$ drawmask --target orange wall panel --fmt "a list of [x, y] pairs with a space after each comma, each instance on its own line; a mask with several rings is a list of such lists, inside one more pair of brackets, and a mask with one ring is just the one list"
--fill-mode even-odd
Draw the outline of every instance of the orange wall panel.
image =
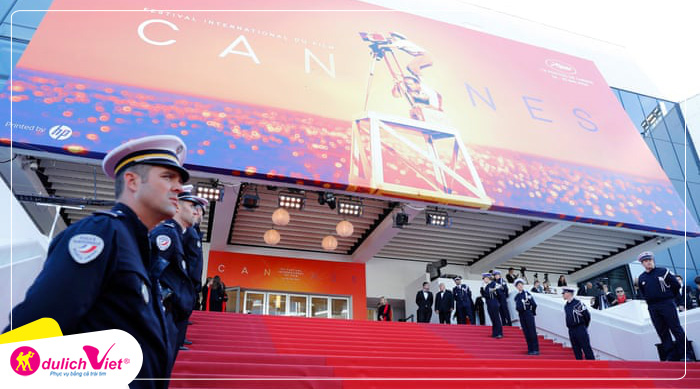
[[337, 295], [352, 296], [352, 319], [361, 320], [366, 320], [366, 291], [365, 264], [300, 259], [248, 254], [244, 254], [216, 251], [210, 251], [209, 256], [208, 269], [208, 277], [219, 275], [227, 287], [238, 286], [244, 289], [253, 289], [271, 291], [293, 292], [309, 294]]

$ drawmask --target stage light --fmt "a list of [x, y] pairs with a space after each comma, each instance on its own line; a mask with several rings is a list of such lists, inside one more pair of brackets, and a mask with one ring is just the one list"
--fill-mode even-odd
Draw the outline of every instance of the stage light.
[[278, 205], [279, 207], [295, 209], [302, 209], [305, 204], [305, 198], [304, 194], [295, 193], [287, 192], [280, 192], [278, 196]]
[[223, 197], [223, 188], [216, 182], [211, 183], [198, 183], [196, 187], [196, 196], [203, 198], [211, 202], [221, 201]]
[[396, 228], [403, 228], [404, 226], [409, 224], [409, 218], [407, 214], [402, 211], [400, 211], [394, 215], [393, 222], [393, 227]]
[[258, 196], [257, 187], [254, 187], [254, 193], [246, 193], [241, 196], [241, 200], [242, 206], [246, 208], [246, 209], [253, 210], [259, 207], [260, 197]]
[[338, 210], [338, 214], [345, 215], [354, 216], [358, 217], [362, 215], [363, 211], [363, 206], [362, 202], [358, 200], [344, 199], [338, 199], [337, 202]]
[[332, 210], [336, 209], [337, 202], [336, 198], [334, 194], [330, 192], [319, 192], [318, 201], [319, 204], [322, 205], [326, 204]]
[[431, 225], [443, 227], [448, 227], [450, 222], [447, 212], [443, 211], [435, 210], [426, 210], [426, 224]]

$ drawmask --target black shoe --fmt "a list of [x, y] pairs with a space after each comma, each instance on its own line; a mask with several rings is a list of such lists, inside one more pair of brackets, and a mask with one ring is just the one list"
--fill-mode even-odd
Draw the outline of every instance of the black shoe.
[[494, 338], [499, 339], [503, 338], [503, 335], [498, 335], [494, 336]]
[[180, 346], [179, 349], [181, 351], [186, 351], [190, 349], [184, 346]]
[[187, 325], [191, 325], [194, 323], [190, 321], [189, 322], [188, 320]]
[[185, 339], [183, 342], [184, 345], [191, 345], [192, 343], [192, 341]]
[[528, 355], [539, 355], [539, 351], [530, 351], [532, 352], [528, 352]]

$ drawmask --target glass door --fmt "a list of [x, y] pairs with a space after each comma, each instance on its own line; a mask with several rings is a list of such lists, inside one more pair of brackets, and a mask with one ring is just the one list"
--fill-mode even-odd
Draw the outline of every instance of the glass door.
[[348, 307], [349, 303], [347, 298], [331, 298], [331, 317], [335, 319], [349, 319], [349, 314]]
[[329, 314], [328, 297], [311, 296], [311, 317], [318, 318], [328, 318]]
[[287, 299], [287, 294], [268, 293], [267, 315], [286, 315]]
[[293, 316], [306, 317], [308, 312], [307, 305], [308, 300], [307, 296], [295, 295], [289, 295], [289, 303], [288, 307], [289, 307], [288, 315]]
[[265, 314], [264, 310], [265, 306], [264, 302], [265, 300], [265, 293], [259, 292], [253, 292], [245, 291], [245, 304], [244, 313], [261, 314]]

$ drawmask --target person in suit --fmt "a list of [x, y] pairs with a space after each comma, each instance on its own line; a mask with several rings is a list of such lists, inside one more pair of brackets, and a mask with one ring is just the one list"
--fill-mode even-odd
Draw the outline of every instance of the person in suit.
[[607, 284], [599, 283], [601, 290], [598, 295], [593, 301], [591, 305], [594, 309], [602, 310], [610, 307], [614, 305], [615, 297], [609, 290]]
[[493, 280], [493, 275], [490, 273], [483, 273], [482, 276], [484, 283], [480, 290], [481, 296], [485, 299], [488, 313], [492, 323], [492, 337], [499, 339], [503, 337], [502, 325], [500, 315], [499, 313], [500, 307], [498, 295], [498, 290], [503, 287]]
[[431, 291], [429, 290], [430, 286], [429, 282], [423, 282], [422, 290], [418, 291], [416, 295], [417, 313], [417, 322], [422, 323], [429, 323], [432, 317], [433, 295]]
[[505, 277], [506, 277], [507, 282], [512, 284], [513, 283], [518, 279], [518, 275], [514, 272], [514, 268], [510, 267], [508, 268], [508, 272]]
[[454, 278], [456, 285], [453, 289], [453, 295], [455, 303], [455, 309], [458, 324], [470, 324], [474, 323], [473, 302], [470, 287], [465, 284], [461, 284], [462, 279], [461, 275]]
[[537, 305], [533, 296], [528, 292], [524, 290], [524, 280], [518, 278], [515, 282], [515, 286], [518, 292], [514, 299], [519, 316], [521, 326], [528, 348], [528, 355], [539, 355], [539, 347], [535, 323], [536, 310]]
[[674, 298], [677, 307], [679, 311], [684, 311], [688, 309], [693, 309], [693, 300], [692, 291], [690, 291], [684, 283], [682, 276], [676, 274], [676, 278], [680, 285], [682, 285], [679, 294]]
[[591, 282], [587, 282], [578, 289], [577, 296], [592, 296], [593, 294], [593, 286]]
[[[486, 311], [485, 313], [483, 298], [479, 295], [475, 300], [474, 304], [474, 308], [475, 318], [478, 319], [478, 324], [481, 325], [485, 325], [485, 319]], [[476, 320], [473, 324], [477, 324]]]
[[452, 293], [449, 291], [445, 290], [446, 288], [444, 283], [440, 283], [439, 286], [440, 290], [437, 294], [435, 298], [435, 303], [434, 308], [435, 312], [439, 315], [440, 324], [451, 324], [451, 314], [453, 310], [454, 301]]
[[385, 297], [381, 295], [379, 305], [377, 309], [377, 321], [392, 321], [392, 310]]

